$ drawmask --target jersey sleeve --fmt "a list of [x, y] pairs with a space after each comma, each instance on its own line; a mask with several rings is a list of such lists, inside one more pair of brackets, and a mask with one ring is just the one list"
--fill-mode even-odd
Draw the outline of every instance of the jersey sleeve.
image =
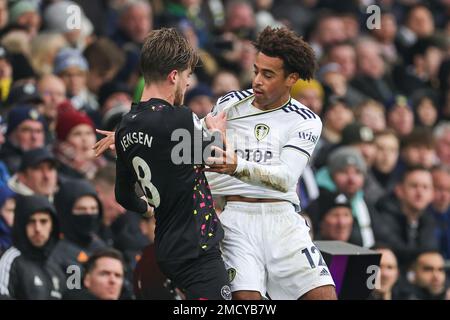
[[268, 187], [276, 191], [286, 192], [294, 185], [295, 185], [306, 167], [319, 137], [320, 137], [322, 126], [320, 119], [318, 117], [310, 120], [302, 122], [293, 126], [289, 132], [289, 137], [286, 143], [282, 148], [280, 155], [280, 165], [264, 165], [246, 160], [238, 157], [237, 162], [237, 167], [233, 176], [244, 182], [257, 186]]
[[294, 125], [289, 132], [289, 137], [287, 143], [281, 148], [295, 150], [300, 153], [304, 155], [309, 161], [317, 143], [320, 137], [322, 129], [322, 123], [319, 117], [311, 112], [311, 114], [316, 117], [314, 118], [299, 122]]
[[142, 199], [136, 194], [135, 189], [135, 185], [136, 181], [134, 172], [129, 169], [122, 158], [122, 156], [118, 142], [119, 139], [116, 131], [116, 138], [115, 136], [117, 154], [116, 165], [116, 172], [115, 195], [116, 199], [118, 203], [126, 209], [132, 211], [143, 214], [147, 211], [147, 205], [146, 201]]

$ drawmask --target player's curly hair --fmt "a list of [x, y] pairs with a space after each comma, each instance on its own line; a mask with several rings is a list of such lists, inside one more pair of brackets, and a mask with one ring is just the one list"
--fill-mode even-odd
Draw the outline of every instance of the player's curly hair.
[[299, 36], [294, 32], [285, 27], [277, 28], [266, 27], [259, 35], [254, 45], [258, 51], [268, 56], [280, 58], [284, 63], [284, 68], [286, 75], [297, 72], [299, 75], [300, 79], [307, 80], [312, 79], [316, 68], [316, 61], [313, 49]]
[[173, 28], [161, 28], [161, 29], [151, 31], [147, 37], [142, 48], [140, 58], [140, 68], [146, 83], [163, 80], [172, 70], [184, 71], [189, 68], [194, 69], [199, 60], [197, 52], [181, 34]]

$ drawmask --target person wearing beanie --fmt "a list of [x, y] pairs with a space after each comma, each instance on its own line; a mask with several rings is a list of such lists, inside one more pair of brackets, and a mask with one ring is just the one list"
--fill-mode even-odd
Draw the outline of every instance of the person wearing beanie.
[[201, 83], [195, 87], [187, 92], [185, 98], [185, 102], [186, 106], [190, 108], [200, 119], [204, 118], [208, 113], [210, 113], [214, 104], [212, 91], [209, 86]]
[[7, 122], [6, 141], [2, 146], [0, 153], [0, 157], [4, 162], [8, 169], [10, 174], [13, 174], [17, 172], [20, 166], [22, 156], [25, 151], [45, 146], [45, 121], [42, 115], [34, 108], [30, 105], [26, 104], [24, 105], [17, 105], [9, 111]]
[[12, 244], [12, 228], [14, 220], [14, 211], [16, 203], [15, 198], [15, 193], [6, 185], [0, 185], [0, 257]]
[[64, 176], [75, 178], [93, 178], [98, 168], [104, 166], [106, 163], [104, 158], [96, 158], [92, 147], [96, 141], [95, 128], [93, 122], [86, 113], [76, 110], [68, 100], [58, 106], [58, 113], [56, 127], [56, 136], [57, 140], [55, 150], [56, 157], [61, 163], [59, 172]]
[[18, 196], [13, 225], [13, 245], [5, 252], [0, 260], [0, 282], [0, 295], [7, 298], [22, 300], [38, 300], [61, 299], [66, 286], [65, 275], [51, 259], [49, 258], [58, 242], [59, 229], [57, 215], [54, 207], [45, 197], [37, 196]]
[[372, 204], [376, 203], [378, 199], [385, 195], [385, 191], [377, 181], [372, 172], [371, 168], [375, 160], [377, 149], [375, 143], [375, 137], [372, 129], [358, 122], [354, 122], [346, 126], [343, 131], [341, 145], [350, 146], [357, 148], [363, 157], [367, 166], [367, 173], [365, 178], [364, 189], [363, 189], [366, 195], [366, 199]]
[[58, 213], [58, 218], [61, 228], [62, 237], [52, 254], [51, 258], [59, 267], [63, 272], [67, 272], [69, 266], [78, 266], [82, 268], [84, 264], [92, 254], [92, 253], [107, 246], [100, 238], [97, 233], [103, 216], [103, 206], [93, 185], [86, 180], [78, 179], [68, 181], [60, 188], [55, 197], [54, 203]]
[[97, 113], [98, 107], [98, 103], [96, 99], [89, 91], [87, 85], [87, 75], [89, 70], [89, 66], [87, 61], [80, 51], [78, 49], [68, 48], [62, 48], [57, 54], [54, 61], [54, 68], [53, 70], [54, 74], [61, 78], [66, 86], [67, 94], [74, 108], [87, 112], [92, 118]]
[[16, 2], [9, 8], [9, 22], [26, 28], [31, 38], [33, 38], [38, 32], [40, 28], [42, 20], [39, 14], [38, 9], [34, 1], [26, 0], [21, 0]]
[[323, 106], [324, 98], [324, 90], [322, 86], [318, 81], [313, 79], [309, 81], [304, 80], [300, 79], [296, 83], [291, 90], [291, 96], [309, 108], [314, 112], [319, 115], [321, 114]]
[[15, 193], [23, 195], [32, 195], [36, 194], [46, 197], [51, 203], [58, 186], [58, 181], [57, 164], [55, 156], [46, 148], [37, 148], [25, 152], [23, 155], [21, 165], [18, 172], [11, 177], [8, 181], [8, 185]]
[[334, 193], [323, 190], [318, 199], [319, 207], [319, 220], [318, 231], [316, 239], [325, 240], [334, 240], [338, 241], [351, 242], [351, 236], [353, 225], [353, 218], [351, 204], [348, 198], [342, 193]]
[[[348, 198], [351, 203], [353, 216], [355, 221], [350, 242], [366, 247], [370, 247], [374, 245], [377, 237], [382, 236], [380, 227], [380, 222], [377, 213], [373, 207], [373, 204], [368, 201], [363, 189], [364, 184], [367, 173], [367, 166], [363, 158], [358, 149], [348, 146], [343, 146], [336, 149], [329, 155], [326, 166], [320, 169], [316, 174], [316, 179], [322, 193], [323, 189], [333, 192], [343, 193]], [[318, 224], [318, 216], [310, 216], [314, 223]], [[315, 202], [317, 206], [317, 198]]]
[[[63, 1], [58, 1], [48, 5], [43, 14], [44, 25], [46, 30], [63, 35], [71, 47], [77, 48], [83, 50], [87, 43], [93, 32], [93, 26], [90, 20], [86, 16], [82, 8], [76, 3], [72, 1], [62, 0]], [[77, 28], [70, 28], [70, 26], [67, 22], [74, 9], [81, 14], [80, 19], [80, 26]]]

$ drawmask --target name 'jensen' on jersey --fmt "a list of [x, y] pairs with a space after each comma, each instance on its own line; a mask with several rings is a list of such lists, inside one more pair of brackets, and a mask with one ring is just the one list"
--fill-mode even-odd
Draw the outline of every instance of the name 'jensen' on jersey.
[[140, 132], [130, 132], [123, 136], [120, 142], [124, 152], [125, 151], [126, 151], [128, 147], [129, 147], [134, 144], [140, 144], [148, 147], [149, 148], [151, 147], [153, 139], [153, 137], [143, 132], [139, 131]]

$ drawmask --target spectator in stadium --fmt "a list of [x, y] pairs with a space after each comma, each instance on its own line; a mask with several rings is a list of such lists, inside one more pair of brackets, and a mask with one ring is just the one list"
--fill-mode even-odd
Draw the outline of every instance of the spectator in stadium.
[[30, 62], [37, 75], [41, 76], [53, 73], [54, 60], [56, 55], [59, 50], [68, 45], [66, 39], [61, 34], [54, 32], [40, 32], [36, 37], [32, 39], [31, 44], [31, 49]]
[[228, 93], [228, 92], [242, 90], [240, 85], [239, 80], [236, 74], [230, 71], [226, 70], [221, 70], [217, 72], [212, 81], [212, 85], [211, 89], [212, 89], [214, 96], [215, 101], [220, 97]]
[[25, 75], [29, 74], [34, 75], [34, 71], [29, 63], [28, 58], [30, 56], [31, 48], [30, 44], [31, 40], [27, 28], [16, 25], [11, 25], [3, 34], [0, 41], [1, 45], [5, 47], [11, 55], [12, 60], [14, 68], [13, 77], [15, 81], [20, 79], [27, 78]]
[[361, 155], [363, 156], [367, 169], [364, 181], [363, 191], [364, 191], [366, 200], [373, 206], [379, 198], [384, 195], [384, 191], [376, 179], [372, 174], [371, 169], [375, 160], [376, 154], [376, 146], [374, 142], [374, 134], [372, 129], [357, 122], [353, 122], [345, 127], [342, 133], [342, 139], [341, 146], [350, 146], [358, 149]]
[[74, 109], [69, 101], [64, 101], [58, 108], [58, 114], [56, 128], [56, 132], [57, 140], [55, 146], [55, 153], [58, 160], [61, 164], [59, 170], [62, 175], [74, 178], [83, 178], [92, 179], [98, 169], [106, 164], [105, 158], [96, 158], [92, 148], [96, 141], [96, 137], [92, 120], [83, 112], [78, 111]]
[[0, 0], [0, 30], [1, 30], [7, 26], [9, 21], [8, 22], [9, 15], [8, 0]]
[[40, 28], [42, 20], [35, 2], [26, 0], [19, 0], [21, 1], [16, 1], [10, 6], [9, 11], [9, 23], [14, 24], [25, 27], [29, 34], [30, 39], [36, 36]]
[[91, 94], [98, 95], [99, 91], [103, 84], [107, 83], [113, 80], [121, 69], [125, 62], [125, 55], [121, 48], [120, 48], [113, 42], [107, 38], [99, 38], [91, 44], [84, 50], [83, 54], [86, 59], [89, 66], [86, 83]]
[[373, 249], [381, 254], [380, 268], [377, 274], [376, 285], [369, 298], [371, 300], [391, 300], [406, 299], [406, 294], [400, 284], [400, 272], [398, 266], [397, 258], [392, 250], [386, 247], [381, 246]]
[[14, 220], [14, 213], [16, 202], [15, 197], [15, 193], [6, 185], [0, 185], [0, 257], [12, 244], [12, 228]]
[[427, 211], [435, 218], [436, 225], [435, 234], [439, 246], [439, 250], [445, 259], [450, 259], [450, 228], [448, 227], [450, 224], [450, 170], [447, 166], [439, 165], [432, 168], [431, 173], [432, 173], [434, 190], [434, 197], [432, 202]]
[[446, 285], [446, 274], [444, 268], [444, 260], [441, 254], [436, 251], [424, 251], [417, 256], [412, 267], [409, 275], [412, 286], [408, 299], [413, 300], [448, 300], [449, 296], [448, 289]]
[[53, 202], [54, 195], [58, 187], [58, 181], [57, 162], [55, 157], [47, 148], [36, 148], [28, 151], [24, 153], [20, 169], [16, 174], [12, 176], [8, 182], [9, 187], [15, 192], [22, 195], [40, 195], [46, 197], [51, 202]]
[[66, 300], [118, 300], [120, 296], [123, 287], [125, 267], [122, 254], [118, 251], [114, 249], [101, 249], [92, 254], [92, 255], [84, 265], [83, 289], [79, 290], [72, 290], [72, 292], [68, 292], [63, 298]]
[[398, 259], [400, 268], [403, 272], [417, 256], [422, 250], [437, 249], [437, 243], [435, 235], [435, 225], [433, 216], [426, 214], [426, 210], [433, 200], [433, 182], [431, 173], [427, 169], [420, 167], [410, 167], [405, 170], [401, 179], [397, 184], [394, 191], [394, 197], [391, 197], [390, 201], [382, 198], [377, 205], [377, 209], [382, 216], [384, 221], [384, 227], [387, 231], [381, 240], [392, 248]]
[[119, 10], [118, 26], [116, 32], [112, 35], [111, 39], [116, 43], [119, 48], [123, 48], [126, 56], [124, 65], [117, 76], [117, 80], [126, 83], [128, 83], [133, 73], [138, 67], [139, 56], [141, 47], [144, 42], [145, 38], [153, 28], [153, 11], [149, 1], [138, 0], [140, 1], [124, 2]]
[[367, 97], [363, 94], [352, 87], [345, 77], [339, 64], [334, 62], [323, 64], [317, 73], [317, 78], [323, 85], [325, 90], [328, 96], [335, 95], [344, 98], [347, 102], [349, 106], [353, 108], [367, 99]]
[[445, 121], [439, 123], [436, 127], [433, 132], [436, 142], [436, 152], [440, 163], [444, 165], [450, 166], [450, 121]]
[[388, 104], [387, 115], [387, 123], [390, 128], [394, 130], [399, 138], [401, 138], [411, 133], [414, 127], [414, 115], [410, 104], [405, 96], [396, 96], [392, 102]]
[[58, 105], [65, 101], [66, 97], [66, 87], [64, 82], [58, 77], [52, 74], [46, 74], [40, 78], [37, 85], [39, 93], [42, 98], [43, 102], [43, 109], [42, 113], [45, 118], [47, 126], [47, 131], [48, 135], [47, 138], [52, 144], [56, 138], [55, 128], [56, 130], [56, 123], [58, 111]]
[[357, 71], [356, 58], [356, 52], [354, 46], [349, 42], [342, 42], [331, 45], [327, 48], [325, 58], [326, 63], [337, 63], [340, 67], [341, 73], [343, 74], [347, 81], [351, 81], [355, 76]]
[[324, 100], [324, 90], [321, 84], [317, 80], [313, 79], [309, 81], [298, 80], [291, 90], [291, 96], [309, 108], [315, 113], [320, 116], [322, 112]]
[[195, 72], [196, 77], [199, 82], [210, 83], [212, 79], [219, 69], [219, 66], [213, 55], [206, 50], [200, 46], [200, 41], [196, 32], [194, 24], [189, 22], [186, 18], [178, 23], [177, 27], [180, 31], [187, 39], [193, 47], [198, 53], [202, 68], [197, 69]]
[[430, 129], [426, 128], [417, 127], [409, 134], [402, 139], [400, 150], [400, 156], [403, 166], [421, 166], [425, 168], [430, 169], [436, 163], [437, 159], [435, 148], [435, 143], [433, 135]]
[[[369, 247], [373, 246], [378, 235], [379, 231], [376, 227], [379, 222], [376, 214], [364, 195], [363, 189], [367, 168], [364, 160], [360, 153], [356, 148], [347, 146], [336, 148], [329, 156], [327, 166], [320, 169], [316, 174], [316, 179], [320, 188], [325, 189], [331, 192], [343, 193], [351, 202], [353, 216], [355, 220], [353, 231], [351, 237], [351, 242], [365, 247]], [[310, 211], [312, 222], [317, 225], [318, 216]], [[316, 198], [315, 205], [317, 207], [318, 201]]]
[[404, 65], [404, 67], [400, 65], [393, 70], [393, 76], [394, 80], [398, 85], [399, 90], [405, 95], [410, 96], [419, 89], [432, 89], [438, 87], [438, 76], [439, 68], [444, 58], [444, 51], [440, 49], [442, 47], [438, 40], [434, 38], [429, 37], [420, 39], [409, 49], [409, 58]]
[[251, 81], [253, 64], [255, 52], [251, 42], [255, 39], [256, 33], [256, 26], [255, 13], [251, 4], [245, 1], [228, 1], [225, 7], [225, 17], [224, 32], [213, 42], [213, 51], [218, 63], [228, 69], [230, 69], [237, 73], [240, 83], [243, 87], [247, 87]]
[[317, 145], [317, 149], [312, 159], [313, 167], [319, 168], [325, 165], [330, 151], [340, 143], [342, 138], [342, 131], [348, 124], [353, 123], [354, 115], [346, 100], [336, 96], [331, 96], [325, 103], [323, 113], [323, 127], [321, 136]]
[[356, 89], [368, 97], [381, 102], [385, 104], [392, 100], [396, 92], [395, 86], [393, 82], [382, 58], [380, 45], [375, 41], [369, 38], [364, 38], [359, 40], [356, 46], [356, 52], [358, 67], [358, 75], [351, 81], [351, 85]]
[[9, 91], [12, 83], [13, 67], [11, 63], [10, 55], [9, 54], [4, 46], [0, 46], [0, 83], [1, 93], [0, 97], [2, 102], [1, 105], [3, 106], [9, 95]]
[[6, 251], [0, 260], [0, 272], [2, 276], [0, 280], [0, 295], [14, 299], [25, 300], [61, 299], [65, 288], [65, 274], [52, 261], [49, 257], [53, 251], [58, 240], [58, 222], [55, 209], [46, 198], [39, 196], [18, 196], [15, 212], [13, 230], [13, 246]]
[[109, 125], [109, 129], [105, 127], [107, 127], [107, 123], [111, 121], [116, 124], [121, 121], [114, 121], [118, 119], [112, 119], [120, 114], [120, 115], [129, 111], [131, 107], [132, 101], [132, 93], [126, 85], [116, 82], [110, 82], [104, 84], [100, 89], [98, 95], [98, 99], [100, 108], [100, 112], [102, 116], [102, 127], [108, 130], [115, 127]]
[[398, 175], [395, 174], [399, 156], [400, 142], [394, 131], [387, 129], [376, 134], [375, 137], [376, 154], [372, 170], [373, 175], [381, 186], [384, 188], [385, 192], [389, 192], [393, 190], [398, 179]]
[[400, 26], [396, 43], [399, 49], [403, 56], [408, 56], [408, 50], [416, 43], [418, 39], [428, 37], [433, 35], [435, 31], [435, 28], [433, 16], [429, 8], [425, 4], [418, 3], [409, 8], [410, 9], [406, 12], [405, 25]]
[[414, 110], [414, 114], [417, 126], [421, 126], [429, 128], [433, 128], [436, 124], [438, 119], [437, 100], [436, 94], [430, 90], [422, 89], [412, 95], [412, 103]]
[[77, 265], [81, 268], [83, 263], [85, 263], [95, 250], [106, 247], [105, 243], [96, 235], [102, 216], [102, 210], [101, 203], [92, 185], [86, 181], [82, 180], [73, 180], [63, 184], [55, 197], [54, 201], [61, 227], [62, 238], [57, 245], [54, 250], [51, 257], [65, 274], [69, 266], [73, 265]]
[[398, 28], [397, 23], [395, 16], [392, 12], [385, 11], [381, 13], [380, 22], [380, 28], [374, 28], [370, 31], [380, 45], [381, 49], [381, 53], [384, 60], [391, 66], [395, 65], [398, 61], [400, 57], [395, 43]]
[[367, 100], [362, 103], [356, 107], [355, 112], [355, 117], [357, 121], [366, 126], [372, 129], [374, 133], [380, 132], [386, 129], [386, 120], [385, 109], [383, 105], [374, 100]]
[[210, 113], [214, 104], [213, 98], [213, 94], [209, 86], [200, 83], [195, 87], [191, 89], [186, 93], [185, 100], [185, 105], [191, 109], [200, 119], [205, 117], [209, 113]]
[[94, 96], [89, 91], [87, 85], [87, 75], [89, 68], [87, 61], [79, 50], [70, 48], [63, 48], [56, 55], [54, 63], [54, 74], [55, 74], [62, 79], [66, 86], [68, 96], [74, 107], [78, 110], [85, 111], [95, 120], [96, 118], [95, 114], [98, 109], [98, 103]]
[[[91, 21], [86, 16], [82, 8], [76, 3], [72, 1], [62, 0], [48, 4], [43, 13], [43, 18], [46, 31], [62, 34], [71, 47], [83, 50], [92, 41], [93, 35], [93, 27]], [[76, 12], [80, 14], [79, 19], [71, 20], [73, 12]]]
[[[330, 192], [326, 190], [322, 190], [321, 194], [317, 199], [319, 206], [319, 213], [318, 226], [315, 227], [316, 233], [317, 231], [315, 240], [333, 240], [338, 241], [351, 242], [350, 236], [351, 237], [353, 225], [353, 218], [351, 204], [347, 197], [343, 194]], [[308, 212], [308, 208], [304, 211]]]
[[45, 142], [45, 121], [42, 115], [32, 107], [28, 105], [23, 105], [12, 108], [8, 115], [6, 136], [7, 138], [0, 151], [0, 157], [7, 167], [11, 175], [17, 172], [20, 166], [22, 156], [24, 152], [36, 148], [43, 147]]
[[[92, 181], [92, 182], [102, 206], [103, 211], [101, 225], [100, 223], [98, 234], [106, 244], [112, 247], [114, 244], [114, 235], [111, 228], [114, 223], [120, 216], [125, 214], [125, 209], [116, 202], [114, 191], [114, 186], [116, 178], [115, 171], [115, 166], [110, 164], [97, 171], [95, 176]], [[126, 227], [121, 225], [120, 227]]]
[[333, 13], [327, 11], [323, 11], [325, 12], [320, 13], [316, 20], [309, 40], [315, 52], [317, 59], [321, 59], [324, 53], [325, 48], [334, 44], [342, 42], [347, 40], [347, 35], [345, 29], [345, 25], [343, 19], [339, 16]]

